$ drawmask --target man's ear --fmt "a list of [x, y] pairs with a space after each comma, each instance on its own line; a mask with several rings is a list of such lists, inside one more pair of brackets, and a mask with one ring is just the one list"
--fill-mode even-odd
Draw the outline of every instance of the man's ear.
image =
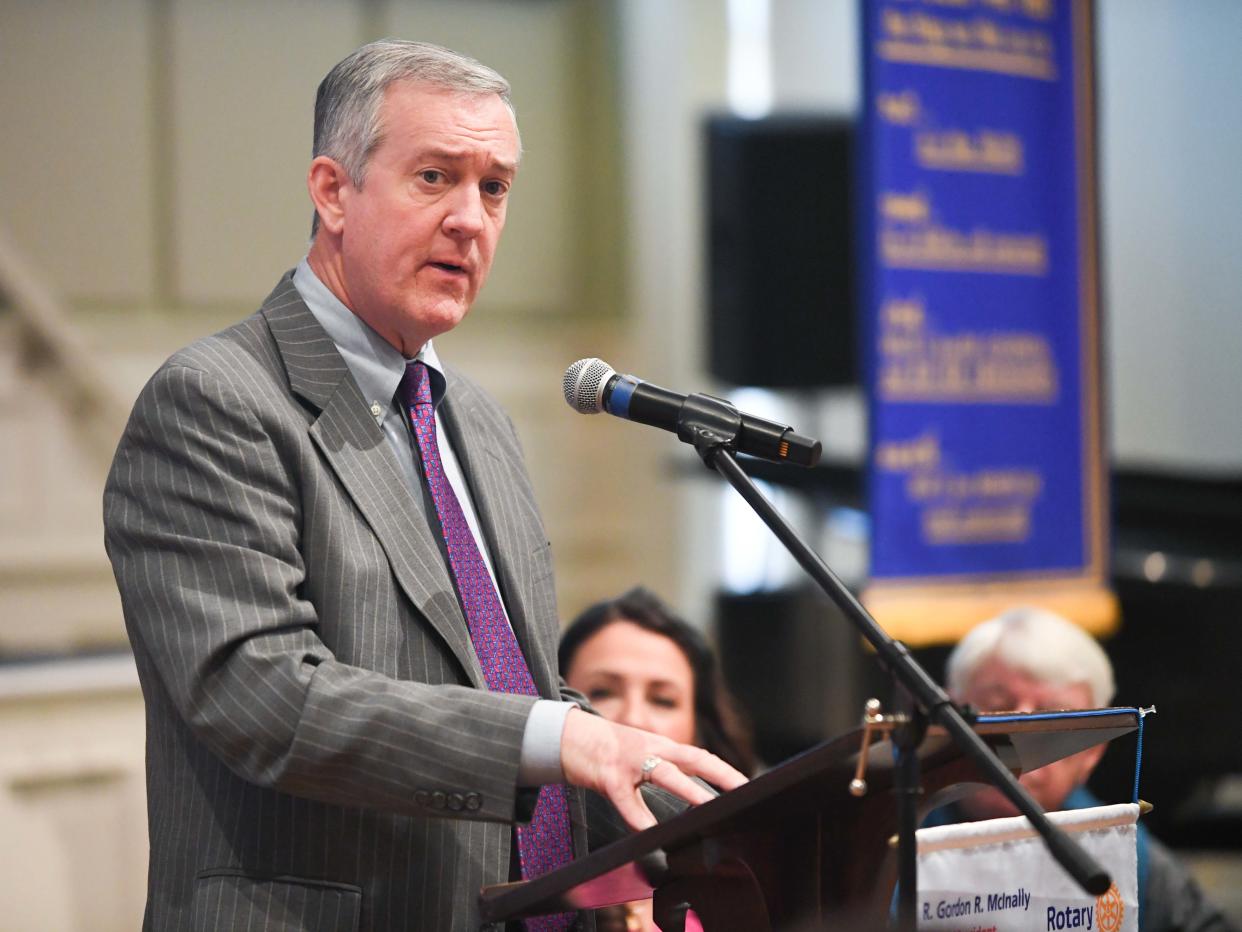
[[344, 227], [344, 217], [345, 213], [342, 193], [351, 183], [347, 173], [341, 165], [330, 157], [321, 155], [313, 159], [308, 170], [307, 181], [308, 191], [319, 217], [320, 228], [338, 236]]

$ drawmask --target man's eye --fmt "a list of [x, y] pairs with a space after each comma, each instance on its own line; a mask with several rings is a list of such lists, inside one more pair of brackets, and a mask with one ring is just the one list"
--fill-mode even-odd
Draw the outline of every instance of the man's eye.
[[493, 197], [502, 197], [507, 193], [508, 187], [504, 182], [498, 181], [487, 181], [481, 186], [486, 194]]
[[596, 702], [602, 699], [607, 699], [613, 695], [612, 690], [604, 687], [597, 687], [588, 690], [586, 694], [589, 700]]
[[437, 170], [425, 170], [420, 173], [420, 177], [426, 182], [430, 184], [436, 184], [440, 182], [445, 178], [444, 173]]

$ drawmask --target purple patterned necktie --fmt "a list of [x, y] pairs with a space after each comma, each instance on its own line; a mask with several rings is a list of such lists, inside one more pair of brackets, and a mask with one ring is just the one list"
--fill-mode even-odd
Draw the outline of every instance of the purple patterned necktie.
[[[421, 361], [410, 361], [398, 390], [408, 410], [421, 456], [425, 477], [437, 512], [452, 571], [471, 639], [489, 691], [526, 695], [538, 695], [531, 673], [502, 607], [499, 596], [458, 499], [444, 471], [437, 444], [435, 415], [427, 369]], [[572, 839], [567, 798], [562, 784], [542, 785], [530, 824], [517, 829], [522, 878], [535, 878], [572, 861]], [[575, 917], [573, 912], [524, 920], [529, 932], [557, 932], [571, 927]]]

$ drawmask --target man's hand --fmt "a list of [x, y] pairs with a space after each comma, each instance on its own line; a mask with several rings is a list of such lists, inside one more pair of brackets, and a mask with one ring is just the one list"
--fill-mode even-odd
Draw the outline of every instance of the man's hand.
[[[675, 742], [667, 738], [632, 727], [615, 723], [575, 708], [566, 716], [561, 744], [561, 764], [568, 783], [593, 790], [606, 796], [633, 830], [642, 830], [653, 826], [657, 821], [642, 798], [640, 787], [644, 781], [661, 787], [692, 804], [704, 803], [714, 795], [689, 777], [697, 776], [727, 791], [748, 781], [745, 776], [714, 755], [701, 748]], [[644, 765], [653, 758], [659, 761], [644, 774]]]

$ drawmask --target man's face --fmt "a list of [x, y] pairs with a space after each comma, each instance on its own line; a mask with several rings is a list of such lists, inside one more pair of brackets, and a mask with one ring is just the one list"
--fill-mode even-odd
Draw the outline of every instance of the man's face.
[[381, 106], [382, 140], [369, 159], [362, 188], [345, 183], [340, 192], [342, 217], [339, 276], [345, 304], [406, 356], [413, 356], [428, 339], [452, 329], [464, 318], [488, 275], [505, 218], [508, 194], [517, 168], [520, 147], [512, 115], [502, 100], [495, 94], [465, 94], [408, 82], [390, 84]]
[[[1051, 685], [993, 656], [981, 663], [966, 689], [954, 698], [983, 712], [1020, 711], [1025, 712], [1090, 708], [1093, 704], [1090, 687], [1085, 683]], [[1023, 775], [1019, 780], [1045, 810], [1059, 810], [1070, 792], [1085, 781], [1103, 753], [1105, 745], [1099, 745]], [[960, 804], [972, 819], [987, 819], [1018, 815], [1017, 810], [996, 790], [989, 788], [964, 799]]]

